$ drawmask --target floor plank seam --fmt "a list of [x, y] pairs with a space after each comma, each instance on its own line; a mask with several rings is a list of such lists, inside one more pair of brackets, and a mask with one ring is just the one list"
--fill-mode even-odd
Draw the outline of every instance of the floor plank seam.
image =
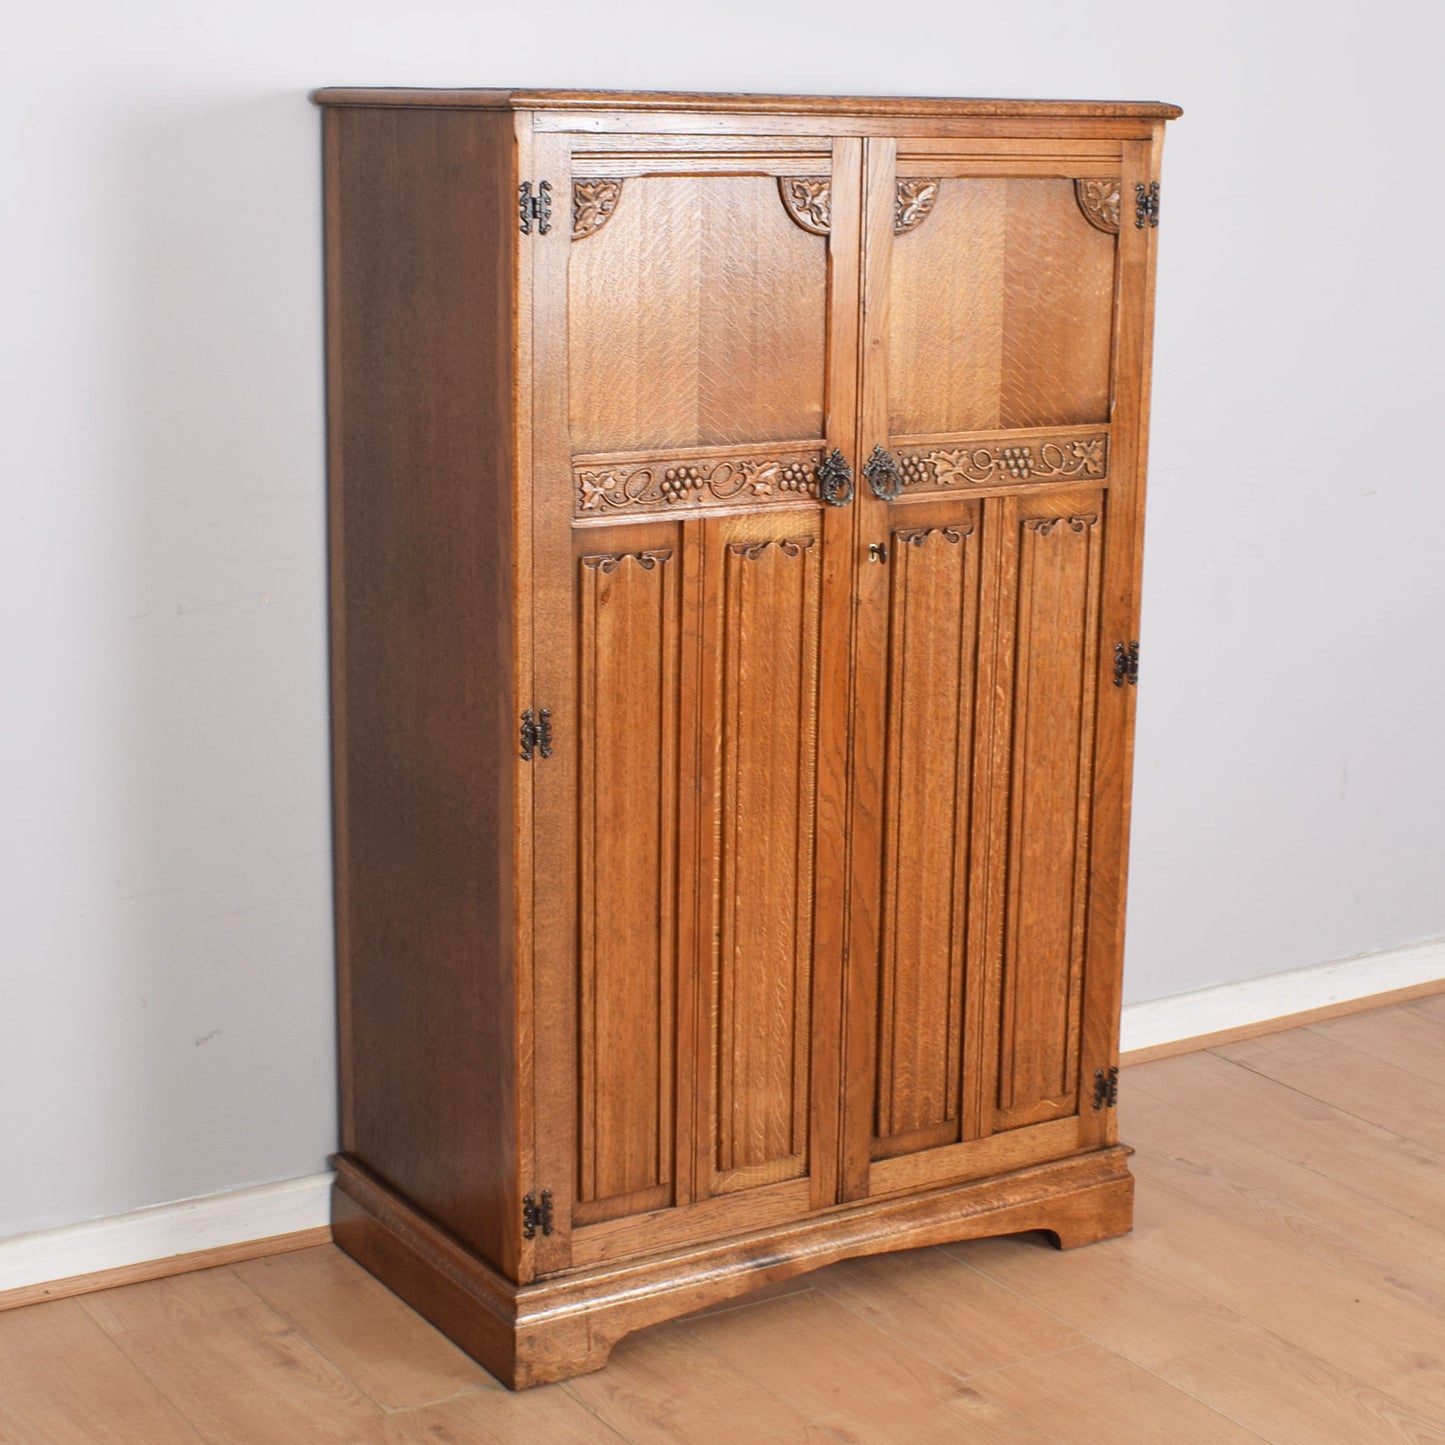
[[579, 1396], [570, 1381], [562, 1381], [557, 1388], [583, 1410], [625, 1445], [637, 1445], [636, 1441], [607, 1419], [595, 1408]]
[[318, 1341], [283, 1307], [275, 1305], [258, 1293], [243, 1276], [238, 1274], [233, 1266], [227, 1266], [227, 1272], [241, 1284], [257, 1303], [272, 1313], [302, 1340], [365, 1400], [378, 1410], [383, 1419], [402, 1412], [377, 1399], [347, 1372], [341, 1363], [331, 1357]]
[[1389, 1135], [1393, 1139], [1420, 1148], [1431, 1149], [1429, 1144], [1365, 1116], [1357, 1114], [1333, 1101], [1320, 1096], [1244, 1062], [1226, 1058], [1222, 1055], [1215, 1054], [1221, 1061], [1244, 1071], [1277, 1087], [1283, 1088], [1315, 1103], [1335, 1111], [1341, 1115]]

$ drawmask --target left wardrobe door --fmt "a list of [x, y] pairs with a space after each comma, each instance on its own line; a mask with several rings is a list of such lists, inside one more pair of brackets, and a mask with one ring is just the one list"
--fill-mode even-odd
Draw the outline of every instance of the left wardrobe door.
[[833, 1201], [836, 1187], [845, 702], [853, 540], [849, 484], [842, 469], [854, 457], [860, 143], [767, 136], [656, 137], [599, 133], [533, 139], [533, 185], [549, 182], [551, 228], [522, 240], [532, 308], [533, 708], [549, 710], [551, 755], [528, 764], [534, 792], [535, 1186], [552, 1190], [553, 1232], [535, 1257], [541, 1273], [795, 1218]]

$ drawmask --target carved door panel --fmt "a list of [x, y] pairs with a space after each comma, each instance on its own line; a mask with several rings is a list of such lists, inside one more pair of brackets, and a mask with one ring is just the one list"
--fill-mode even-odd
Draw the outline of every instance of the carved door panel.
[[[1096, 727], [1101, 691], [1112, 363], [1119, 270], [1116, 242], [1119, 180], [1075, 184], [1076, 175], [1122, 168], [1119, 143], [1090, 143], [1099, 154], [1050, 157], [1044, 141], [981, 157], [951, 155], [945, 142], [867, 143], [862, 444], [874, 457], [858, 506], [861, 546], [887, 558], [860, 570], [856, 679], [843, 1198], [859, 1198], [998, 1172], [1082, 1148], [1096, 1133], [1082, 1076], [1087, 1009], [1109, 1010], [1108, 990], [1086, 988]], [[1132, 586], [1122, 552], [1113, 558], [1114, 612], [1130, 612]]]
[[845, 710], [825, 716], [821, 699], [846, 687], [851, 509], [824, 504], [825, 458], [852, 449], [856, 410], [857, 244], [861, 144], [797, 138], [713, 141], [603, 136], [537, 139], [533, 162], [555, 190], [564, 174], [572, 200], [570, 234], [542, 237], [533, 258], [535, 700], [551, 710], [554, 752], [534, 773], [536, 852], [550, 863], [536, 900], [537, 1180], [554, 1191], [554, 1234], [537, 1255], [545, 1271], [804, 1214], [836, 1194], [836, 1048], [815, 1048], [816, 1032], [838, 1027]]

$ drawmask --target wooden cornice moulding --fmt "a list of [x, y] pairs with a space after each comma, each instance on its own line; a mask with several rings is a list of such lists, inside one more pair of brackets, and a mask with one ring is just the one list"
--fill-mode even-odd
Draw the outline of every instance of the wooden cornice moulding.
[[316, 105], [327, 106], [602, 111], [657, 111], [934, 117], [983, 118], [1006, 117], [1176, 119], [1184, 112], [1172, 103], [1070, 100], [1024, 100], [802, 95], [775, 96], [754, 94], [541, 90], [372, 88], [324, 87], [311, 92], [310, 98]]

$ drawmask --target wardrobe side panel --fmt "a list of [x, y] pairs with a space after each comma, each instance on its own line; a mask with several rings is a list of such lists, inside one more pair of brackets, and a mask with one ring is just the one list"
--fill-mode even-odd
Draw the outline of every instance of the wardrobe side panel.
[[518, 223], [511, 115], [476, 112], [349, 108], [326, 110], [333, 717], [343, 1148], [488, 1261], [511, 1272], [518, 1245], [513, 841], [518, 729], [513, 668], [512, 246]]

